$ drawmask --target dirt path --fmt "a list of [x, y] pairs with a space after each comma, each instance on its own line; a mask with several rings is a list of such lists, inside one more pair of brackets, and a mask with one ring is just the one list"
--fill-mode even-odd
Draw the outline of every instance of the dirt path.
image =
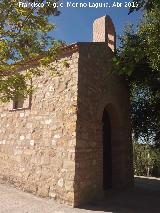
[[160, 213], [160, 179], [139, 177], [136, 177], [135, 180], [136, 181], [135, 188], [117, 192], [112, 190], [107, 193], [106, 198], [91, 205], [85, 206], [78, 209], [74, 209], [68, 206], [64, 205], [57, 204], [54, 200], [48, 199], [42, 199], [28, 193], [23, 192], [12, 187], [2, 184], [0, 186], [0, 213], [84, 213], [95, 212], [93, 213], [102, 212], [127, 213]]

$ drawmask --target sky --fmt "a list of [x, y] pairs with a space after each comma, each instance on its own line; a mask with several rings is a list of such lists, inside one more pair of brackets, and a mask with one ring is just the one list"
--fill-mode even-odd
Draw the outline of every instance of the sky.
[[[112, 19], [116, 29], [117, 37], [121, 35], [123, 30], [124, 26], [130, 23], [130, 24], [134, 24], [136, 26], [138, 21], [140, 17], [140, 13], [139, 12], [135, 12], [129, 15], [128, 16], [129, 7], [124, 7], [130, 2], [132, 2], [132, 0], [118, 0], [120, 1], [107, 0], [72, 0], [68, 1], [64, 0], [59, 1], [61, 2], [63, 7], [59, 7], [60, 12], [61, 10], [61, 15], [56, 17], [53, 17], [51, 21], [55, 23], [56, 25], [56, 29], [55, 29], [53, 34], [56, 39], [58, 39], [63, 40], [69, 44], [77, 42], [88, 42], [92, 41], [92, 26], [93, 22], [95, 19], [105, 15], [109, 15]], [[93, 3], [108, 3], [108, 7], [98, 8], [93, 8], [89, 7], [89, 2], [91, 2], [90, 6]], [[77, 7], [72, 7], [76, 4], [71, 5], [69, 3], [67, 8], [67, 2], [75, 3], [79, 3]], [[121, 7], [113, 7], [112, 8], [114, 1], [116, 5], [119, 5], [117, 4], [122, 2]], [[87, 7], [85, 8], [80, 7], [80, 3], [86, 3]]]

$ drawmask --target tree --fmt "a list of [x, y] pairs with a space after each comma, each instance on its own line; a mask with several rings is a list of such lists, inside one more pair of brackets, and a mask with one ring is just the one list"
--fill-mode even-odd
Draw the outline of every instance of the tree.
[[[60, 14], [56, 7], [54, 7], [51, 3], [46, 5], [46, 1], [42, 0], [36, 1], [39, 5], [34, 4], [35, 1], [31, 0], [29, 1], [25, 1], [27, 7], [20, 6], [17, 0], [0, 0], [0, 95], [1, 93], [0, 99], [3, 101], [8, 101], [14, 98], [18, 94], [25, 96], [32, 91], [32, 87], [28, 84], [28, 80], [34, 75], [39, 74], [34, 68], [25, 74], [17, 71], [17, 70], [21, 65], [25, 66], [28, 60], [36, 58], [41, 62], [45, 62], [50, 59], [54, 59], [57, 57], [58, 51], [62, 43], [57, 41], [48, 34], [55, 28], [55, 24], [49, 23], [49, 17], [52, 16], [58, 15]], [[54, 0], [53, 3], [58, 3], [58, 0]]]
[[131, 7], [129, 11], [129, 14], [136, 10], [137, 11], [141, 9], [146, 11], [150, 11], [156, 7], [154, 6], [159, 7], [159, 0], [133, 0], [134, 3], [137, 3], [132, 5], [137, 5], [138, 3], [138, 7]]
[[[141, 9], [143, 12], [143, 18], [139, 24], [136, 33], [131, 26], [127, 27], [121, 39], [121, 44], [120, 48], [117, 52], [117, 55], [114, 59], [114, 71], [120, 74], [125, 76], [130, 86], [131, 95], [132, 113], [132, 118], [133, 134], [136, 141], [140, 138], [146, 142], [151, 142], [158, 146], [160, 145], [160, 46], [159, 42], [160, 38], [160, 2], [157, 0], [139, 0], [140, 5], [137, 10]], [[130, 13], [136, 9], [134, 8], [130, 8]]]
[[134, 152], [134, 166], [135, 174], [139, 176], [159, 176], [160, 174], [158, 170], [160, 163], [160, 149], [156, 149], [152, 146], [147, 144], [140, 144], [136, 142], [134, 144], [133, 142]]

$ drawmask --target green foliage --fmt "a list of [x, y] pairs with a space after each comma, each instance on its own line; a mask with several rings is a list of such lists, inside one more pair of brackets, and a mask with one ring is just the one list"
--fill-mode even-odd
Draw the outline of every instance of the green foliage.
[[129, 14], [136, 10], [137, 11], [141, 9], [145, 10], [150, 11], [154, 8], [157, 7], [158, 9], [159, 5], [159, 0], [133, 0], [133, 2], [138, 3], [139, 6], [137, 7], [131, 7], [129, 11]]
[[[53, 7], [52, 4], [41, 7], [19, 7], [17, 0], [0, 0], [0, 95], [0, 100], [4, 101], [8, 101], [12, 99], [18, 93], [23, 93], [25, 97], [31, 91], [31, 87], [28, 81], [29, 76], [37, 73], [37, 71], [30, 70], [27, 74], [16, 73], [18, 69], [19, 71], [21, 67], [25, 68], [25, 66], [30, 59], [34, 60], [35, 59], [40, 63], [44, 65], [50, 61], [56, 59], [60, 51], [60, 47], [64, 45], [62, 42], [57, 41], [48, 34], [55, 28], [55, 24], [49, 23], [49, 16], [60, 15], [56, 8]], [[43, 0], [35, 1], [41, 3], [46, 2]], [[35, 2], [30, 0], [31, 1], [24, 1], [27, 3]], [[55, 0], [51, 2], [59, 2]]]
[[151, 0], [141, 1], [139, 2], [143, 3], [140, 8], [143, 8], [143, 18], [140, 22], [135, 33], [132, 26], [128, 26], [125, 30], [123, 36], [119, 39], [121, 39], [121, 45], [114, 59], [114, 72], [118, 73], [125, 76], [129, 84], [131, 93], [132, 115], [132, 122], [134, 137], [136, 141], [139, 137], [148, 143], [154, 143], [160, 146], [160, 80], [160, 44], [159, 46], [160, 33], [159, 28], [160, 30], [160, 2], [155, 0], [149, 1]]
[[154, 147], [147, 144], [140, 144], [136, 142], [134, 144], [134, 167], [135, 175], [142, 176], [152, 176], [157, 175], [158, 177], [158, 171], [155, 172], [156, 169], [159, 168], [160, 168], [160, 149], [155, 149]]
[[144, 19], [140, 24], [138, 32], [138, 36], [143, 39], [141, 43], [141, 47], [144, 49], [141, 49], [146, 56], [147, 60], [148, 60], [149, 64], [153, 70], [155, 70], [159, 71], [160, 69], [160, 46], [159, 42], [160, 36], [160, 10], [157, 8], [153, 9], [148, 13], [149, 12], [145, 12], [144, 17]]

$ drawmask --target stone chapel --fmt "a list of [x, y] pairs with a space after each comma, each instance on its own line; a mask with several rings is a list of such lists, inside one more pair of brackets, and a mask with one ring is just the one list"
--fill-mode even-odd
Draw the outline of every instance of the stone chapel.
[[[95, 199], [107, 190], [111, 188], [121, 188], [128, 187], [133, 185], [133, 173], [132, 150], [129, 91], [127, 84], [123, 78], [115, 74], [111, 74], [112, 60], [116, 46], [116, 35], [113, 23], [109, 16], [104, 16], [94, 21], [93, 28], [93, 42], [82, 42], [69, 45], [64, 48], [61, 56], [57, 62], [52, 62], [46, 67], [42, 67], [39, 69], [46, 69], [44, 75], [32, 78], [32, 83], [36, 88], [35, 92], [25, 100], [18, 100], [5, 104], [0, 104], [0, 179], [10, 183], [21, 189], [43, 197], [51, 197], [61, 202], [76, 206], [83, 204]], [[55, 65], [61, 74], [53, 77], [49, 74]], [[29, 67], [36, 66], [36, 61], [30, 60]], [[66, 67], [62, 66], [63, 59], [70, 65]]]

